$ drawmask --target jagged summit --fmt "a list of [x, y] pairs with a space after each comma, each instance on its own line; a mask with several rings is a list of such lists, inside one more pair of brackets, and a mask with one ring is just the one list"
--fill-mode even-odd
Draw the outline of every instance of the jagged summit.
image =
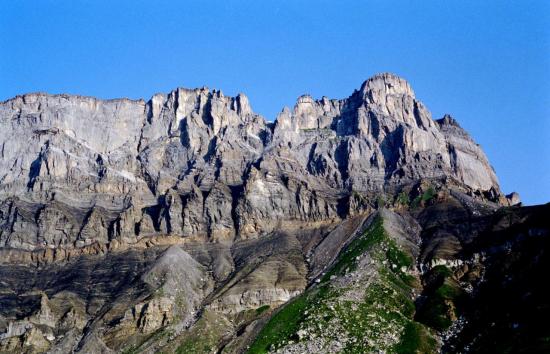
[[[254, 114], [246, 95], [240, 93], [235, 97], [224, 96], [223, 91], [204, 87], [191, 89], [180, 87], [168, 93], [158, 93], [152, 96], [149, 100], [139, 99], [134, 100], [126, 98], [100, 99], [94, 97], [65, 94], [50, 94], [42, 92], [23, 94], [7, 100], [1, 103], [3, 109], [9, 107], [14, 110], [29, 109], [38, 111], [49, 106], [53, 107], [67, 105], [72, 106], [76, 105], [83, 106], [87, 105], [92, 110], [106, 109], [103, 104], [116, 103], [114, 104], [134, 103], [140, 106], [145, 105], [149, 115], [156, 114], [151, 112], [163, 108], [158, 105], [163, 104], [167, 101], [174, 102], [179, 105], [179, 100], [189, 105], [191, 100], [196, 100], [195, 105], [199, 108], [213, 98], [225, 105], [239, 115], [250, 115]], [[333, 114], [335, 109], [352, 105], [358, 92], [362, 95], [360, 100], [368, 104], [374, 104], [378, 102], [385, 102], [385, 95], [404, 95], [414, 99], [414, 93], [408, 83], [403, 79], [391, 73], [383, 73], [372, 76], [362, 84], [360, 90], [355, 92], [350, 98], [341, 100], [323, 97], [317, 101], [308, 94], [299, 96], [293, 109], [293, 116], [298, 116], [308, 112], [314, 115]], [[322, 123], [311, 122], [304, 125], [322, 127]], [[287, 115], [287, 110], [283, 109], [280, 114], [284, 120]], [[90, 115], [82, 114], [80, 118], [85, 119]], [[355, 102], [357, 106], [363, 102]], [[273, 124], [277, 124], [278, 117]], [[264, 119], [258, 115], [258, 119]]]
[[441, 126], [447, 125], [450, 126], [460, 127], [459, 123], [450, 115], [449, 114], [445, 114], [443, 117], [435, 121]]
[[[243, 101], [244, 113], [253, 113], [246, 94], [240, 93], [235, 97], [231, 97], [225, 96], [221, 90], [213, 89], [204, 86], [199, 88], [191, 88], [179, 87], [167, 93], [156, 93], [148, 100], [141, 98], [140, 99], [118, 98], [101, 99], [95, 97], [61, 93], [62, 94], [51, 94], [44, 92], [36, 92], [23, 94], [7, 99], [0, 104], [5, 105], [11, 105], [16, 108], [23, 104], [47, 104], [47, 102], [55, 102], [61, 100], [90, 101], [117, 102], [135, 102], [141, 104], [146, 103], [150, 103], [163, 97], [177, 96], [180, 92], [189, 95], [211, 95], [219, 98], [226, 97], [236, 102], [238, 100]], [[397, 95], [406, 95], [414, 98], [414, 93], [408, 82], [402, 78], [392, 73], [379, 73], [364, 81], [359, 90], [354, 92], [361, 92], [367, 100], [366, 95], [372, 95], [373, 92]], [[325, 105], [344, 100], [330, 99], [324, 96], [321, 99], [317, 100], [307, 93], [297, 98], [295, 108], [305, 104], [321, 104]]]
[[[138, 238], [145, 234], [171, 233], [180, 235], [225, 239], [237, 237], [255, 237], [270, 232], [280, 222], [311, 221], [344, 217], [369, 204], [368, 198], [360, 205], [349, 204], [349, 196], [358, 193], [369, 195], [394, 193], [404, 186], [426, 179], [453, 180], [459, 186], [473, 193], [487, 193], [496, 201], [502, 197], [496, 177], [484, 154], [467, 133], [451, 124], [451, 117], [435, 122], [405, 80], [388, 73], [376, 75], [364, 83], [361, 90], [343, 100], [315, 99], [307, 95], [300, 97], [293, 110], [284, 110], [273, 125], [253, 112], [246, 96], [229, 97], [217, 90], [179, 88], [167, 94], [155, 94], [149, 101], [105, 100], [79, 96], [38, 94], [18, 97], [0, 104], [0, 193], [10, 225], [18, 219], [22, 234], [7, 226], [0, 232], [0, 245], [32, 249], [53, 245], [68, 247], [95, 242], [107, 242], [115, 238]], [[55, 200], [83, 217], [70, 217], [69, 230], [45, 232], [40, 215], [28, 219], [24, 214], [14, 216], [14, 197], [38, 208]], [[82, 236], [91, 219], [83, 216], [91, 213], [104, 221], [92, 238]], [[54, 209], [62, 218], [65, 212]], [[100, 206], [109, 213], [99, 212]]]

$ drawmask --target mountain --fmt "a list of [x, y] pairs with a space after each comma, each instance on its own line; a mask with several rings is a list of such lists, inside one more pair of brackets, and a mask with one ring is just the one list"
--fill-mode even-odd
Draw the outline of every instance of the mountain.
[[517, 194], [502, 195], [496, 175], [480, 147], [449, 114], [435, 121], [405, 80], [388, 73], [372, 76], [346, 100], [301, 96], [292, 110], [284, 108], [273, 124], [253, 112], [246, 96], [227, 97], [219, 90], [181, 88], [145, 100], [101, 100], [82, 96], [35, 94], [19, 96], [0, 103], [0, 352], [242, 353], [365, 352], [381, 350], [388, 352], [485, 352], [500, 344], [503, 352], [542, 350], [549, 347], [549, 334], [538, 316], [548, 312], [547, 292], [539, 283], [548, 262], [548, 205], [522, 208]]

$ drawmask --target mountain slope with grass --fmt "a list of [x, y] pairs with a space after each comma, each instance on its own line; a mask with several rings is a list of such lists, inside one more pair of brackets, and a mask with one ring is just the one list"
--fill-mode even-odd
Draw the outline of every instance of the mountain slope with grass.
[[292, 109], [284, 108], [273, 123], [253, 112], [246, 96], [227, 97], [219, 90], [181, 88], [145, 100], [107, 99], [67, 95], [27, 94], [0, 103], [0, 353], [367, 353], [487, 352], [497, 347], [502, 353], [547, 351], [549, 334], [541, 318], [548, 312], [547, 295], [542, 281], [548, 261], [548, 206], [522, 207], [517, 194], [503, 195], [494, 172], [480, 146], [448, 115], [435, 121], [406, 81], [390, 73], [374, 75], [344, 100], [300, 96]]

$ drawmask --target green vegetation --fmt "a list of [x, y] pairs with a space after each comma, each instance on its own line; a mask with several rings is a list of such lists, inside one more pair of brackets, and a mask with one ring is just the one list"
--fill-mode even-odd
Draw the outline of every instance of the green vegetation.
[[443, 299], [439, 298], [433, 298], [425, 303], [424, 307], [424, 311], [420, 312], [419, 316], [417, 317], [419, 321], [439, 331], [443, 331], [449, 328], [452, 323], [449, 311], [450, 311], [449, 305]]
[[388, 241], [389, 245], [386, 254], [388, 261], [395, 265], [399, 268], [404, 267], [408, 268], [412, 266], [414, 260], [410, 256], [398, 248], [393, 240]]
[[409, 195], [403, 191], [399, 193], [396, 198], [396, 202], [401, 205], [408, 206], [410, 203]]
[[[415, 306], [411, 298], [412, 285], [418, 281], [406, 271], [413, 265], [413, 258], [402, 250], [385, 232], [382, 219], [379, 215], [372, 222], [364, 234], [354, 239], [338, 257], [334, 265], [321, 279], [321, 283], [309, 289], [302, 295], [294, 299], [274, 314], [270, 321], [263, 328], [248, 352], [252, 354], [264, 353], [311, 337], [322, 338], [328, 342], [347, 338], [343, 353], [362, 353], [378, 350], [397, 353], [433, 353], [438, 345], [430, 333], [422, 324], [414, 322]], [[376, 278], [364, 283], [337, 288], [333, 287], [331, 277], [335, 276], [340, 277], [353, 272], [357, 269], [359, 257], [367, 251], [378, 269]], [[363, 296], [356, 300], [343, 295], [350, 291], [355, 293], [365, 285]], [[400, 337], [397, 341], [387, 338], [391, 333]]]
[[304, 312], [308, 305], [307, 296], [304, 294], [294, 299], [290, 302], [274, 315], [262, 330], [248, 351], [249, 354], [258, 353], [266, 353], [272, 344], [280, 343], [284, 340], [289, 338], [295, 334], [299, 328], [299, 324], [303, 318]]
[[444, 299], [448, 299], [453, 300], [457, 298], [462, 294], [462, 290], [458, 287], [456, 286], [452, 286], [448, 284], [444, 283], [436, 290], [436, 295]]
[[[250, 348], [248, 353], [266, 353], [269, 349], [271, 345], [277, 345], [294, 338], [294, 339], [301, 323], [305, 320], [305, 312], [311, 307], [315, 307], [322, 310], [325, 305], [324, 301], [336, 295], [334, 291], [325, 283], [332, 275], [341, 275], [347, 272], [355, 270], [357, 265], [356, 258], [375, 245], [381, 242], [384, 237], [383, 223], [382, 218], [377, 217], [371, 224], [364, 234], [353, 240], [343, 253], [340, 254], [336, 263], [324, 276], [322, 280], [323, 284], [317, 288], [309, 291], [291, 301], [275, 314], [262, 330]], [[322, 320], [328, 321], [332, 315], [327, 310]]]
[[426, 301], [417, 314], [417, 320], [427, 325], [436, 330], [441, 331], [446, 330], [451, 324], [456, 315], [456, 307], [464, 292], [452, 277], [452, 271], [448, 268], [444, 266], [437, 266], [431, 270], [429, 276], [432, 278], [431, 285], [425, 293]]
[[427, 201], [433, 199], [436, 195], [437, 194], [433, 187], [431, 186], [429, 186], [427, 190], [423, 193], [422, 198], [423, 201]]
[[[263, 353], [267, 353], [272, 346], [276, 346], [286, 341], [293, 340], [297, 340], [297, 333], [301, 324], [306, 320], [308, 312], [315, 308], [321, 308], [326, 307], [325, 301], [336, 296], [336, 293], [326, 284], [318, 288], [312, 289], [292, 300], [277, 312], [273, 316], [258, 335], [255, 341], [249, 349], [248, 354]], [[330, 317], [326, 316], [323, 321], [328, 321]]]
[[379, 196], [376, 201], [376, 207], [379, 209], [385, 207], [386, 203], [386, 201], [384, 197], [383, 196]]
[[258, 316], [259, 315], [270, 309], [270, 306], [268, 305], [264, 305], [260, 307], [258, 307], [255, 311]]
[[376, 217], [364, 234], [353, 240], [339, 256], [333, 267], [326, 273], [322, 279], [323, 282], [329, 280], [332, 275], [342, 275], [346, 271], [352, 271], [356, 269], [357, 263], [356, 258], [366, 252], [375, 245], [381, 243], [385, 238], [382, 217]]
[[432, 186], [429, 186], [423, 193], [423, 194], [418, 196], [411, 202], [411, 206], [412, 208], [416, 208], [420, 206], [422, 202], [427, 202], [434, 198], [437, 194], [435, 190]]
[[403, 354], [426, 353], [434, 352], [437, 345], [436, 341], [429, 333], [424, 326], [415, 322], [409, 321], [406, 325], [400, 341], [394, 348], [395, 352]]
[[431, 275], [439, 278], [442, 279], [452, 276], [453, 273], [452, 272], [449, 268], [444, 265], [440, 265], [433, 267], [430, 271]]
[[410, 290], [409, 288], [413, 286], [416, 282], [416, 279], [412, 275], [408, 274], [406, 270], [410, 268], [413, 264], [413, 260], [412, 257], [400, 249], [393, 240], [387, 238], [387, 249], [385, 253], [385, 258], [389, 263], [390, 268], [393, 274], [399, 277], [399, 278], [404, 284], [403, 286]]

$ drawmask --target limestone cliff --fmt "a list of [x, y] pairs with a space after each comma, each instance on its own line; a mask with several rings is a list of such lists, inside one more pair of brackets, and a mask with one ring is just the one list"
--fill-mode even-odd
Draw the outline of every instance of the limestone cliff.
[[[95, 243], [132, 242], [147, 236], [166, 234], [218, 241], [261, 236], [274, 230], [279, 224], [312, 223], [343, 218], [371, 206], [372, 196], [393, 195], [403, 186], [424, 179], [444, 179], [472, 193], [484, 194], [498, 201], [500, 191], [495, 174], [479, 146], [449, 116], [435, 122], [406, 81], [391, 74], [379, 74], [368, 80], [348, 98], [343, 100], [313, 99], [309, 96], [301, 96], [292, 110], [284, 109], [273, 124], [253, 112], [245, 96], [226, 97], [219, 91], [178, 89], [166, 95], [158, 94], [148, 101], [106, 100], [78, 96], [35, 94], [20, 96], [0, 104], [0, 246], [28, 250], [48, 248], [81, 248]], [[357, 194], [367, 197], [364, 203], [349, 202]]]

